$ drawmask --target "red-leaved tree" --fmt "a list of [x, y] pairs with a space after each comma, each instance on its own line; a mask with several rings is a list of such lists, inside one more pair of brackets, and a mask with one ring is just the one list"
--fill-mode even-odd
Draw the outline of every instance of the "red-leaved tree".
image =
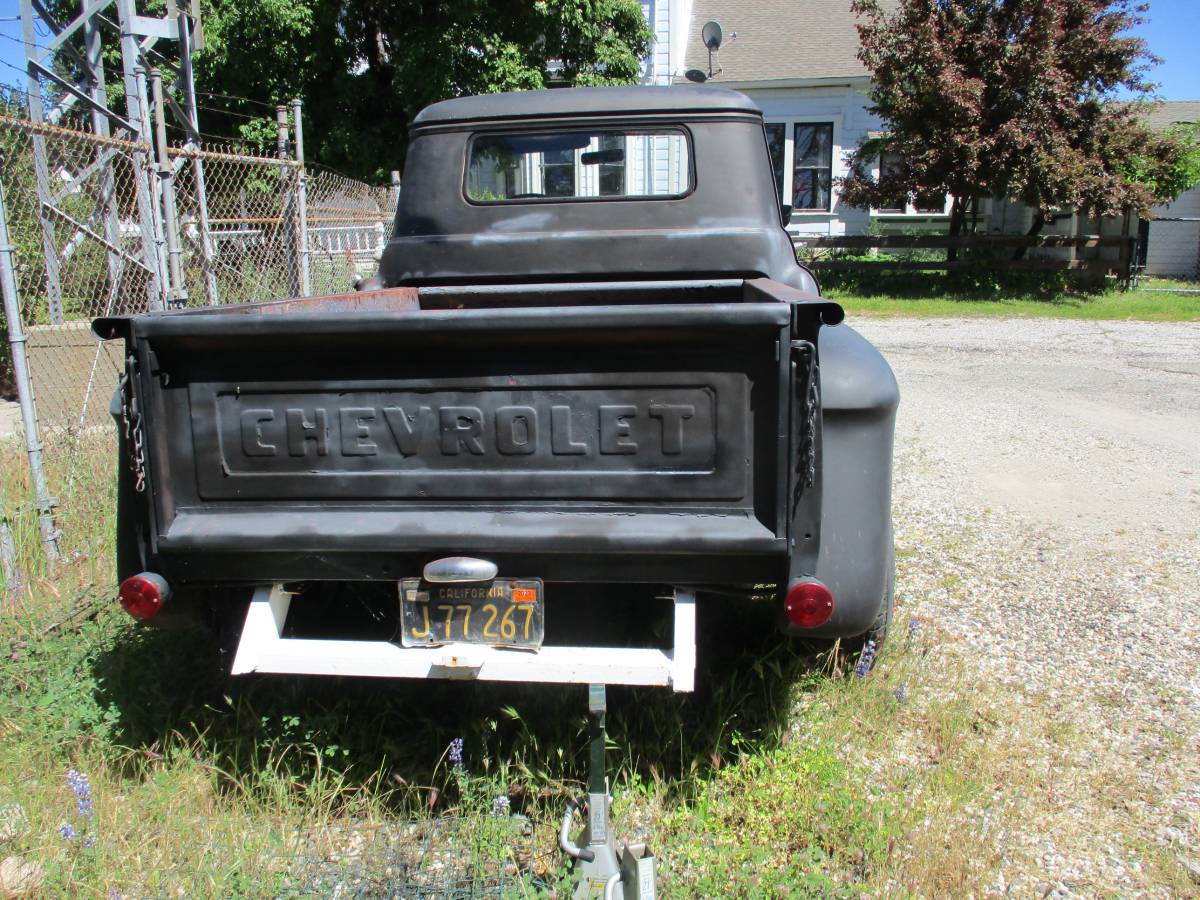
[[[1155, 135], [1141, 121], [1145, 105], [1114, 100], [1121, 90], [1143, 99], [1155, 88], [1145, 77], [1154, 61], [1142, 40], [1127, 34], [1147, 9], [1128, 0], [894, 0], [885, 12], [876, 0], [854, 0], [861, 43], [859, 57], [873, 77], [871, 110], [885, 122], [886, 134], [863, 142], [852, 155], [850, 173], [841, 184], [843, 200], [856, 207], [890, 206], [899, 198], [947, 193], [953, 197], [950, 234], [959, 235], [982, 197], [1016, 199], [1038, 210], [1064, 206], [1086, 209], [1095, 214], [1115, 214], [1131, 207], [1143, 211], [1165, 196], [1185, 146], [1178, 138]], [[886, 150], [895, 163], [874, 174], [880, 153]], [[1035, 232], [1044, 218], [1035, 215]]]

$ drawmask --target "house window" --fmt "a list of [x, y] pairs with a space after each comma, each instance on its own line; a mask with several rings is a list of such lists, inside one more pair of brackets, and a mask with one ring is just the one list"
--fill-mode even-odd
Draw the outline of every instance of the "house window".
[[543, 183], [545, 196], [558, 197], [572, 197], [576, 196], [575, 175], [575, 154], [573, 149], [547, 150], [543, 153]]
[[[898, 191], [894, 196], [885, 199], [880, 207], [874, 211], [880, 214], [893, 215], [922, 214], [927, 215], [944, 215], [946, 210], [947, 196], [944, 192], [920, 192], [914, 198], [902, 191]], [[894, 151], [883, 151], [879, 158], [879, 175], [881, 180], [890, 174], [896, 174], [902, 167], [902, 156]]]
[[[893, 151], [883, 151], [880, 156], [880, 179], [897, 173], [901, 167], [901, 156]], [[902, 193], [898, 193], [886, 200], [884, 205], [879, 208], [879, 212], [890, 214], [902, 214], [906, 213], [907, 197]]]
[[831, 209], [832, 181], [833, 123], [796, 123], [794, 132], [792, 205], [795, 210], [827, 211]]
[[764, 125], [770, 161], [776, 186], [782, 202], [784, 186], [785, 152], [786, 126], [782, 123], [768, 123]]
[[917, 213], [934, 214], [941, 215], [946, 213], [947, 196], [945, 192], [937, 192], [933, 193], [918, 193], [915, 199], [915, 208]]
[[625, 162], [626, 156], [625, 135], [620, 133], [606, 133], [599, 136], [598, 170], [599, 196], [620, 196], [625, 194]]

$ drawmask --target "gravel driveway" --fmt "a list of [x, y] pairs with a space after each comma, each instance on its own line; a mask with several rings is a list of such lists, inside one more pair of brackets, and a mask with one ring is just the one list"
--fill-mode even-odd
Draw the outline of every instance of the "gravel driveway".
[[1200, 893], [1200, 360], [1200, 325], [1019, 319], [871, 319], [854, 322], [891, 360], [903, 392], [897, 439], [896, 507], [901, 615], [916, 614], [943, 635], [949, 651], [961, 655], [1011, 703], [996, 739], [1018, 741], [1034, 719], [1061, 725], [1057, 737], [1026, 762], [1042, 787], [1029, 796], [1007, 784], [995, 785], [995, 808], [1008, 810], [1008, 828], [997, 829], [997, 891], [1018, 895], [1177, 894], [1181, 883]]

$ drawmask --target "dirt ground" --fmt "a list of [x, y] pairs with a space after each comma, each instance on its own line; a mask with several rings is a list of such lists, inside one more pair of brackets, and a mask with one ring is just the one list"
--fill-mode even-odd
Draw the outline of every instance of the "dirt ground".
[[1007, 506], [1038, 522], [1070, 526], [1106, 542], [1136, 529], [1193, 537], [1200, 525], [1200, 325], [1163, 324], [1050, 320], [866, 320], [859, 328], [883, 349], [901, 380], [900, 442], [918, 443], [943, 465], [957, 492], [965, 490], [976, 503]]
[[14, 401], [0, 400], [0, 439], [8, 438], [17, 434], [20, 429], [20, 420], [19, 405]]
[[1011, 698], [996, 739], [1028, 748], [1028, 734], [1051, 721], [1059, 736], [1024, 762], [1037, 774], [1035, 791], [997, 783], [995, 810], [1008, 809], [1007, 828], [996, 829], [997, 892], [1047, 896], [1122, 894], [1178, 895], [1181, 883], [1200, 892], [1200, 490], [1200, 325], [1036, 320], [878, 318], [854, 323], [883, 350], [897, 373], [903, 395], [897, 435], [895, 510], [900, 566], [898, 593], [901, 615], [917, 615], [949, 636], [950, 648]]

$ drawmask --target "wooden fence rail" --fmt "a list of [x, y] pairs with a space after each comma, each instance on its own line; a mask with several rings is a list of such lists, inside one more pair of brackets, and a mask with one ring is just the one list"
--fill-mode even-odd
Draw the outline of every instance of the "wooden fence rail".
[[[819, 271], [893, 270], [898, 271], [959, 270], [981, 267], [979, 260], [943, 259], [924, 260], [900, 259], [884, 256], [877, 259], [840, 259], [827, 251], [961, 249], [1007, 251], [1004, 256], [998, 254], [992, 266], [1013, 271], [1085, 271], [1099, 275], [1113, 274], [1124, 284], [1129, 284], [1136, 255], [1136, 238], [1132, 236], [996, 235], [883, 235], [813, 236], [793, 235], [793, 242], [803, 262], [812, 269]], [[1023, 249], [1049, 248], [1070, 249], [1074, 258], [1053, 259], [1035, 258], [1012, 258], [1012, 251]], [[1099, 255], [1108, 247], [1117, 251], [1110, 259]], [[1082, 259], [1074, 256], [1079, 252], [1086, 254]]]

